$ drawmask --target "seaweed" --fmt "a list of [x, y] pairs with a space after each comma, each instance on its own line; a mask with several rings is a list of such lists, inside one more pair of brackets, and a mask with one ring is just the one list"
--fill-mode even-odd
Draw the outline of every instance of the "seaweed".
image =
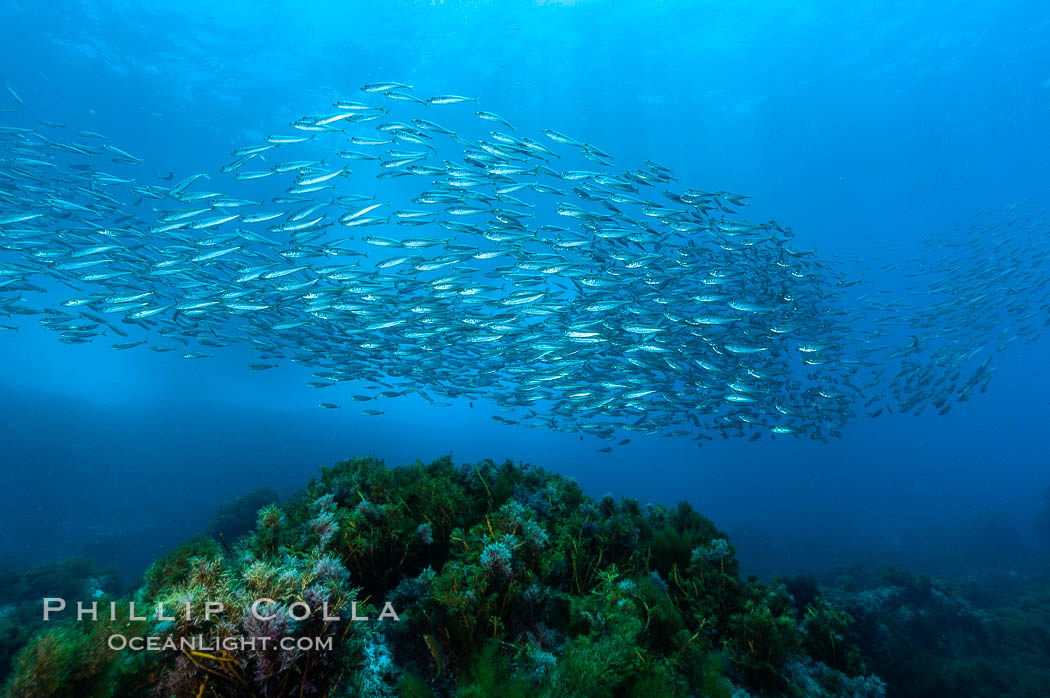
[[888, 694], [905, 698], [931, 698], [948, 695], [1015, 697], [1044, 694], [1050, 682], [1050, 596], [1047, 569], [1025, 574], [1008, 571], [975, 569], [963, 581], [938, 580], [892, 567], [869, 579], [854, 578], [850, 589], [828, 587], [824, 595], [835, 605], [829, 610], [816, 612], [824, 618], [807, 633], [808, 652], [833, 664], [828, 650], [845, 660], [846, 674], [856, 660], [836, 647], [820, 640], [827, 630], [835, 637], [846, 624], [840, 616], [846, 614], [854, 620], [848, 629], [869, 668], [885, 680]]
[[0, 611], [0, 677], [6, 676], [11, 669], [11, 663], [17, 652], [27, 644], [33, 633], [31, 629], [40, 627], [41, 609], [41, 599], [49, 597], [62, 598], [96, 599], [108, 594], [115, 594], [121, 592], [121, 581], [115, 570], [98, 568], [90, 559], [79, 557], [63, 561], [21, 569], [9, 569], [0, 574], [0, 597], [3, 601]]
[[[638, 501], [588, 498], [574, 481], [526, 464], [488, 461], [456, 466], [449, 457], [391, 469], [375, 458], [354, 458], [325, 469], [300, 492], [280, 505], [254, 495], [229, 507], [220, 530], [249, 529], [242, 537], [194, 538], [155, 561], [138, 590], [121, 600], [181, 609], [173, 618], [82, 624], [71, 620], [37, 633], [19, 655], [7, 689], [10, 696], [28, 695], [22, 687], [36, 685], [34, 696], [80, 695], [235, 698], [255, 696], [428, 696], [470, 698], [481, 696], [617, 697], [729, 696], [746, 690], [755, 695], [784, 695], [817, 681], [851, 696], [850, 677], [869, 678], [850, 634], [849, 616], [815, 596], [801, 604], [780, 584], [740, 578], [734, 550], [726, 535], [685, 502], [673, 508], [639, 505]], [[117, 625], [124, 634], [165, 639], [190, 637], [327, 639], [324, 648], [233, 647], [212, 651], [112, 652], [104, 640]], [[207, 616], [204, 602], [220, 602], [228, 612], [215, 618]], [[250, 612], [258, 599], [267, 599], [265, 621]], [[396, 609], [398, 620], [376, 620], [381, 607]], [[290, 611], [297, 602], [310, 612], [297, 620]], [[353, 622], [354, 613], [371, 617], [372, 623]]]
[[250, 491], [221, 505], [209, 530], [210, 534], [224, 544], [231, 543], [248, 534], [257, 526], [257, 513], [265, 507], [277, 504], [281, 498], [275, 489], [268, 487], [262, 487]]

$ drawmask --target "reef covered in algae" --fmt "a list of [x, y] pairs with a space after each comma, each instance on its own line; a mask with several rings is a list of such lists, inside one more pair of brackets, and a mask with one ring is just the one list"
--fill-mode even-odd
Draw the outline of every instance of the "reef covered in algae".
[[[993, 566], [954, 580], [940, 580], [895, 569], [847, 568], [821, 578], [805, 576], [767, 582], [740, 576], [733, 546], [724, 533], [685, 502], [671, 509], [624, 500], [588, 498], [574, 481], [532, 466], [486, 461], [457, 467], [449, 458], [392, 469], [372, 458], [357, 458], [326, 469], [302, 491], [281, 504], [278, 493], [264, 487], [224, 504], [210, 529], [154, 561], [135, 590], [124, 592], [116, 574], [83, 558], [0, 574], [0, 677], [10, 698], [251, 697], [549, 697], [554, 698], [814, 696], [934, 698], [947, 695], [1036, 696], [1050, 681], [1050, 585], [1044, 564], [1021, 572]], [[97, 620], [78, 621], [69, 610], [46, 624], [39, 619], [42, 596], [98, 604]], [[114, 636], [124, 644], [197, 639], [199, 643], [152, 651], [113, 648]]]
[[[851, 617], [816, 595], [795, 599], [783, 584], [740, 579], [732, 545], [713, 523], [683, 503], [672, 509], [586, 496], [574, 481], [531, 466], [487, 461], [458, 467], [449, 458], [393, 469], [372, 458], [357, 458], [327, 469], [287, 503], [253, 506], [274, 499], [270, 492], [248, 496], [226, 507], [211, 535], [188, 541], [153, 563], [139, 589], [124, 598], [97, 588], [92, 595], [102, 611], [94, 623], [55, 619], [34, 635], [14, 659], [5, 694], [12, 697], [223, 696], [457, 696], [720, 696], [777, 695], [880, 696], [884, 684], [867, 670], [851, 634]], [[323, 640], [303, 648], [223, 646], [162, 651], [112, 650], [113, 635], [124, 638], [286, 638]], [[207, 602], [222, 603], [224, 613], [207, 615]], [[233, 541], [222, 531], [248, 531]], [[252, 526], [237, 521], [251, 511]]]

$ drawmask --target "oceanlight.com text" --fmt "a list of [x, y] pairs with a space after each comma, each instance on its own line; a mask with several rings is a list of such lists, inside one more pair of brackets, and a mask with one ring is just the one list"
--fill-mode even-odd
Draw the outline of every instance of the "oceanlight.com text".
[[285, 651], [293, 651], [333, 650], [334, 646], [334, 637], [295, 637], [289, 636], [276, 638], [267, 636], [253, 637], [241, 636], [225, 637], [197, 635], [179, 637], [145, 636], [127, 636], [120, 634], [115, 634], [108, 637], [107, 644], [110, 650], [205, 652], [225, 651], [232, 652], [249, 650], [259, 652], [275, 649]]

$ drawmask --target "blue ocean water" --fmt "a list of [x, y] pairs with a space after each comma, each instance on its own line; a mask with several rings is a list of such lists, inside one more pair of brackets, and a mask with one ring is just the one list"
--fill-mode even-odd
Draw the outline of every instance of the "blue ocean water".
[[[888, 244], [896, 254], [920, 254], [922, 237], [967, 227], [980, 209], [1001, 209], [1021, 201], [1038, 210], [1048, 199], [1047, 125], [1050, 118], [1050, 13], [1034, 2], [605, 2], [182, 2], [3, 3], [0, 9], [2, 75], [26, 103], [18, 118], [47, 119], [107, 135], [143, 160], [138, 176], [152, 183], [218, 169], [233, 151], [380, 80], [403, 80], [430, 94], [466, 94], [530, 132], [550, 128], [584, 137], [629, 164], [650, 158], [674, 170], [681, 184], [750, 194], [753, 220], [774, 219], [793, 228], [801, 244], [892, 284], [903, 281], [879, 272]], [[349, 455], [376, 454], [393, 464], [451, 453], [459, 462], [488, 457], [532, 462], [577, 478], [588, 491], [666, 503], [687, 499], [732, 535], [746, 571], [768, 574], [807, 570], [877, 556], [928, 559], [945, 550], [963, 562], [992, 554], [1021, 559], [1035, 548], [1033, 523], [1050, 475], [1045, 435], [1050, 387], [1047, 339], [1014, 345], [1000, 357], [989, 390], [945, 415], [857, 417], [832, 442], [718, 440], [699, 449], [689, 438], [640, 438], [606, 455], [595, 438], [496, 424], [494, 406], [477, 400], [439, 409], [414, 396], [387, 402], [380, 418], [318, 408], [308, 369], [286, 362], [265, 373], [246, 369], [256, 358], [246, 345], [223, 348], [207, 361], [184, 361], [175, 354], [110, 350], [108, 342], [66, 346], [30, 318], [0, 337], [0, 467], [0, 553], [33, 563], [84, 551], [132, 572], [173, 542], [207, 526], [220, 502], [257, 486], [298, 487], [323, 465]]]

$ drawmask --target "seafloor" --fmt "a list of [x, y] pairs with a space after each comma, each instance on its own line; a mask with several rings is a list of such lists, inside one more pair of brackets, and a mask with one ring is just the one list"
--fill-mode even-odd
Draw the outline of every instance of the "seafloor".
[[[717, 527], [685, 502], [672, 509], [586, 496], [574, 481], [531, 466], [489, 462], [457, 466], [449, 459], [391, 469], [375, 459], [357, 458], [335, 465], [282, 505], [271, 490], [253, 492], [224, 506], [212, 528], [157, 560], [130, 589], [86, 559], [1, 574], [0, 665], [10, 697], [454, 696], [458, 697], [768, 696], [1045, 696], [1050, 680], [1050, 578], [1046, 563], [1024, 571], [980, 570], [956, 579], [933, 579], [890, 568], [765, 581], [740, 576], [733, 546]], [[153, 651], [113, 650], [114, 636], [125, 642], [183, 643], [179, 649]], [[45, 596], [68, 599], [69, 609], [42, 624], [40, 607]], [[75, 620], [74, 601], [98, 602], [98, 620]], [[206, 616], [206, 603], [222, 604], [223, 611]]]

